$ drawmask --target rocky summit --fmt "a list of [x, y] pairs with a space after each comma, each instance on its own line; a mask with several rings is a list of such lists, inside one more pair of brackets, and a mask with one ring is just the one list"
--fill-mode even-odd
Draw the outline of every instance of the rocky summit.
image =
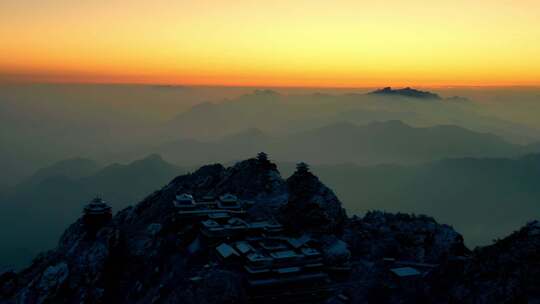
[[192, 173], [178, 177], [134, 206], [120, 211], [112, 219], [98, 212], [107, 209], [104, 200], [100, 209], [87, 213], [66, 230], [55, 249], [38, 255], [29, 267], [19, 272], [5, 272], [0, 275], [0, 303], [383, 303], [540, 303], [540, 223], [532, 222], [510, 236], [484, 248], [467, 249], [460, 234], [450, 226], [438, 224], [434, 219], [421, 215], [396, 214], [373, 211], [362, 217], [348, 217], [336, 195], [311, 172], [308, 165], [301, 163], [293, 175], [284, 181], [276, 166], [262, 153], [255, 158], [242, 161], [228, 168], [218, 164], [205, 166]]
[[385, 87], [385, 88], [376, 90], [367, 94], [372, 95], [376, 95], [395, 96], [420, 99], [425, 99], [440, 100], [441, 98], [439, 95], [431, 92], [418, 90], [408, 87], [400, 89], [393, 89], [390, 87]]

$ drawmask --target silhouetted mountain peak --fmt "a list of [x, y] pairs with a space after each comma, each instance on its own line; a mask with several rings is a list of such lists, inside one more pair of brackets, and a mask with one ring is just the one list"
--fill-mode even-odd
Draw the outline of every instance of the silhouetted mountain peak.
[[233, 166], [226, 168], [219, 164], [204, 166], [193, 173], [185, 176], [180, 176], [173, 180], [169, 186], [191, 194], [197, 197], [212, 196], [216, 197], [228, 193], [235, 194], [238, 198], [246, 200], [254, 200], [281, 203], [286, 199], [286, 186], [275, 164], [269, 160], [262, 160], [258, 158], [251, 158], [235, 163]]
[[136, 160], [127, 164], [113, 164], [104, 168], [90, 178], [97, 182], [106, 181], [112, 178], [120, 178], [124, 177], [126, 180], [146, 180], [141, 176], [145, 175], [158, 176], [169, 176], [175, 173], [181, 172], [180, 168], [166, 161], [160, 156], [157, 154], [152, 154], [142, 159]]
[[135, 172], [139, 172], [142, 174], [145, 169], [168, 167], [173, 167], [175, 166], [165, 161], [160, 155], [156, 154], [151, 154], [144, 158], [139, 159], [127, 164], [113, 164], [106, 167], [98, 173], [104, 174], [109, 173], [116, 171]]
[[40, 169], [33, 175], [19, 184], [16, 188], [30, 187], [36, 185], [45, 180], [54, 177], [63, 177], [72, 179], [76, 179], [92, 175], [98, 171], [100, 167], [95, 161], [83, 158], [73, 158], [60, 161], [55, 163], [50, 166]]
[[272, 162], [268, 160], [262, 161], [256, 158], [251, 158], [237, 163], [226, 170], [223, 178], [215, 189], [219, 192], [215, 194], [222, 194], [226, 192], [236, 193], [239, 197], [263, 199], [263, 197], [271, 200], [277, 197], [284, 195], [285, 191], [285, 184], [276, 165]]
[[63, 160], [56, 163], [48, 167], [41, 169], [37, 171], [36, 175], [60, 175], [58, 174], [68, 175], [71, 177], [78, 177], [86, 175], [91, 174], [100, 166], [94, 161], [89, 159], [83, 158], [73, 158], [71, 159]]
[[[269, 294], [263, 294], [249, 282], [283, 284], [287, 301], [293, 291], [297, 303], [309, 303], [313, 294], [291, 289], [286, 282], [305, 279], [304, 274], [317, 275], [325, 292], [338, 299], [349, 297], [351, 303], [380, 302], [416, 303], [419, 297], [430, 294], [445, 284], [449, 287], [431, 295], [430, 300], [440, 296], [468, 299], [484, 299], [485, 288], [469, 288], [470, 284], [487, 280], [503, 292], [505, 303], [515, 303], [523, 293], [521, 286], [537, 291], [540, 226], [536, 221], [509, 238], [510, 245], [498, 250], [489, 249], [489, 256], [476, 249], [468, 258], [469, 251], [464, 247], [462, 237], [449, 226], [439, 224], [430, 217], [370, 211], [364, 218], [347, 218], [339, 200], [304, 163], [299, 164], [295, 173], [285, 182], [265, 153], [260, 153], [257, 157], [241, 161], [228, 169], [219, 164], [204, 166], [193, 173], [180, 176], [133, 207], [126, 208], [98, 227], [89, 228], [88, 223], [79, 219], [65, 231], [57, 248], [37, 257], [30, 267], [18, 273], [0, 274], [0, 302], [53, 303], [78, 303], [82, 299], [88, 302], [143, 303], [153, 302], [174, 303], [223, 303], [225, 298], [232, 303], [245, 303], [248, 296], [283, 296], [284, 292], [273, 284]], [[179, 193], [191, 194], [200, 204], [202, 196], [230, 194], [237, 198], [243, 209], [238, 211], [206, 209], [214, 220], [179, 209], [174, 203]], [[270, 271], [262, 281], [245, 266], [242, 252], [249, 253], [252, 245], [270, 252], [265, 257], [272, 262], [270, 267], [278, 266], [277, 271]], [[407, 273], [413, 272], [421, 284], [402, 285], [392, 273], [400, 273], [404, 266]], [[270, 205], [271, 197], [281, 202], [281, 208], [272, 208], [274, 213], [260, 221], [258, 207]], [[234, 234], [234, 240], [224, 231], [258, 227], [266, 227], [260, 236], [254, 238], [251, 232]], [[284, 268], [285, 259], [292, 256], [301, 261], [297, 266]], [[470, 263], [464, 268], [445, 268], [446, 262]], [[500, 271], [490, 272], [484, 265], [491, 265]], [[462, 276], [451, 275], [464, 269], [465, 281]], [[235, 255], [240, 259], [229, 262], [228, 258]], [[400, 301], [386, 301], [389, 297]]]
[[289, 194], [289, 198], [288, 202], [283, 208], [283, 222], [290, 226], [292, 230], [307, 231], [318, 233], [339, 233], [343, 227], [346, 217], [345, 211], [342, 207], [342, 204], [332, 191], [320, 181], [318, 177], [311, 172], [308, 165], [304, 163], [299, 163], [294, 174], [287, 179], [287, 186]]
[[439, 100], [442, 98], [438, 94], [426, 91], [417, 90], [412, 88], [408, 87], [401, 89], [393, 89], [390, 87], [385, 87], [385, 88], [373, 91], [367, 94], [374, 95], [399, 96], [413, 98], [424, 99], [432, 99]]
[[142, 159], [132, 162], [131, 165], [142, 164], [163, 164], [167, 162], [158, 154], [150, 154]]

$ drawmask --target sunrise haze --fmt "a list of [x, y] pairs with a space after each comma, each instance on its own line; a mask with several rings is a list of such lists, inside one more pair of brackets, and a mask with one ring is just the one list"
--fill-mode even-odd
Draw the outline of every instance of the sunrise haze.
[[162, 83], [218, 85], [255, 85], [350, 87], [388, 85], [442, 86], [451, 85], [483, 86], [526, 85], [540, 86], [540, 1], [517, 1], [488, 0], [468, 1], [401, 1], [397, 0], [377, 1], [249, 1], [245, 0], [233, 1], [108, 1], [22, 0], [0, 3], [0, 81], [17, 82]]

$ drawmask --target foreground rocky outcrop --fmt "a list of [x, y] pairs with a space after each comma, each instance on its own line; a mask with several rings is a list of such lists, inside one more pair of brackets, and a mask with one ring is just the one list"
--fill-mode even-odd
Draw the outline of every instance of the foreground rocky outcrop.
[[437, 263], [451, 256], [465, 256], [470, 252], [464, 245], [462, 236], [449, 226], [439, 224], [432, 218], [422, 215], [418, 216], [400, 213], [396, 214], [375, 211], [367, 213], [363, 218], [354, 218], [348, 221], [348, 228], [345, 238], [355, 256], [373, 260], [381, 256], [427, 263]]
[[[538, 300], [540, 229], [538, 222], [533, 222], [514, 234], [488, 247], [470, 251], [464, 246], [462, 237], [449, 226], [439, 224], [429, 217], [371, 211], [363, 217], [348, 218], [338, 198], [303, 163], [287, 181], [281, 177], [277, 168], [263, 153], [256, 158], [245, 160], [229, 168], [218, 164], [205, 166], [192, 173], [177, 177], [162, 189], [151, 194], [137, 205], [120, 211], [106, 224], [96, 231], [89, 229], [80, 219], [65, 231], [56, 249], [39, 255], [28, 268], [18, 273], [8, 272], [0, 275], [0, 303], [239, 303], [272, 301], [272, 297], [257, 297], [257, 292], [247, 290], [243, 274], [216, 261], [212, 246], [203, 244], [198, 223], [180, 216], [172, 203], [179, 191], [197, 197], [219, 196], [230, 192], [248, 206], [246, 219], [272, 219], [282, 223], [288, 235], [298, 237], [295, 242], [312, 240], [318, 244], [326, 269], [332, 273], [332, 282], [324, 286], [325, 296], [306, 303], [458, 303], [512, 303]], [[411, 266], [418, 270], [413, 280], [401, 275], [406, 268], [410, 273]], [[280, 297], [280, 302], [302, 303], [304, 298]]]
[[428, 294], [433, 301], [439, 303], [540, 303], [540, 221], [532, 221], [506, 238], [497, 241], [492, 245], [476, 249], [468, 259], [447, 262], [431, 274]]

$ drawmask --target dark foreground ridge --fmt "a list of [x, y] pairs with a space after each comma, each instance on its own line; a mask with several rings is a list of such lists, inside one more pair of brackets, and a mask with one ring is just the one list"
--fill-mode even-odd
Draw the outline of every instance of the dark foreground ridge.
[[438, 224], [430, 217], [372, 211], [361, 218], [347, 216], [338, 198], [311, 172], [306, 164], [299, 164], [296, 172], [286, 180], [282, 179], [275, 165], [262, 152], [258, 157], [240, 162], [228, 169], [219, 164], [205, 166], [191, 174], [180, 176], [136, 205], [120, 211], [112, 219], [106, 201], [97, 198], [88, 205], [82, 217], [65, 231], [56, 249], [39, 255], [29, 267], [17, 273], [7, 272], [0, 275], [0, 303], [528, 303], [540, 301], [540, 222], [531, 222], [519, 231], [491, 246], [470, 251], [464, 246], [462, 237], [449, 226]]

